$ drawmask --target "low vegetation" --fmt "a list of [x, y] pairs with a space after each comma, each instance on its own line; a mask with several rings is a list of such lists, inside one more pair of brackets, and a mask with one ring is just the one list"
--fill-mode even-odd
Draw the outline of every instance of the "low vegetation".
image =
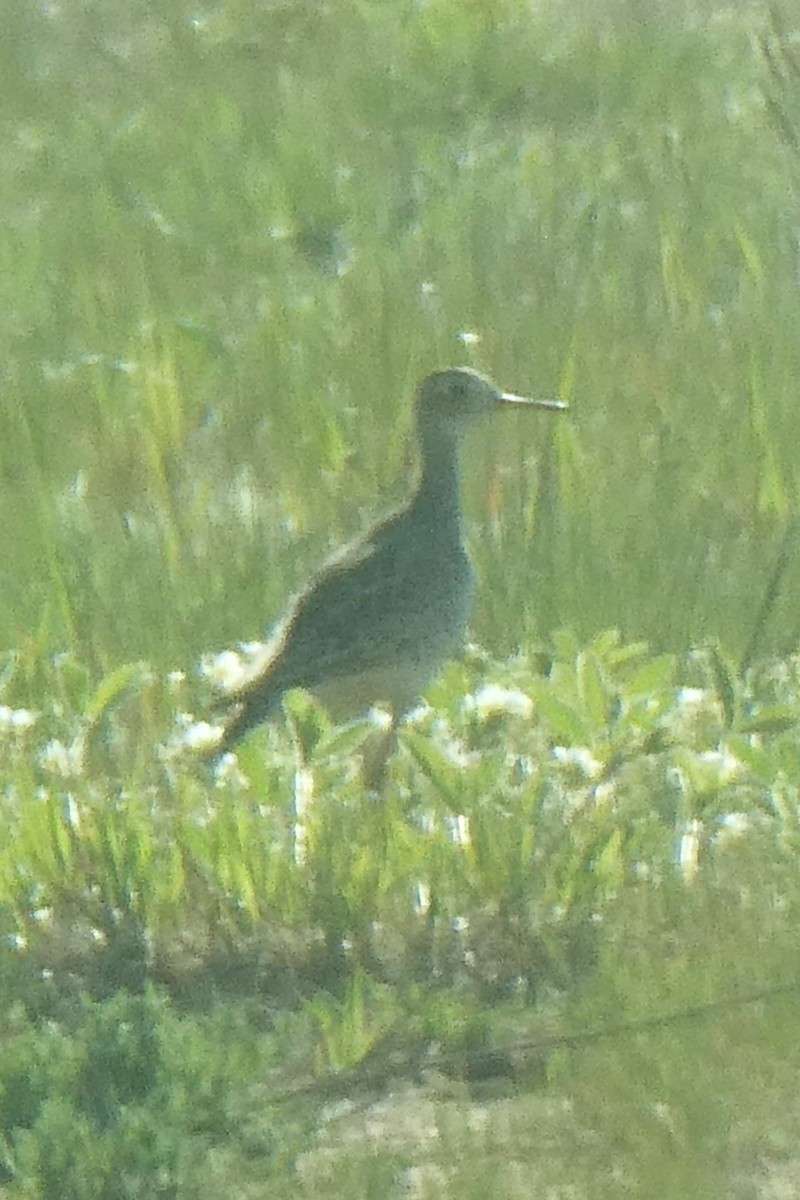
[[[0, 1013], [0, 1198], [7, 1200], [192, 1200], [196, 1197], [513, 1197], [769, 1200], [799, 1191], [796, 1017], [800, 815], [796, 401], [796, 258], [800, 58], [788, 8], [606, 0], [579, 14], [561, 3], [230, 4], [209, 8], [85, 2], [9, 8], [2, 51], [3, 149], [0, 637]], [[214, 768], [192, 749], [197, 724], [214, 713], [203, 657], [263, 633], [318, 558], [403, 493], [411, 389], [429, 369], [457, 361], [487, 369], [506, 387], [569, 399], [570, 418], [543, 429], [508, 418], [469, 443], [464, 488], [480, 585], [470, 650], [447, 670], [403, 728], [382, 797], [364, 790], [358, 767], [381, 716], [336, 729], [305, 695], [287, 696], [285, 722], [256, 733]]]

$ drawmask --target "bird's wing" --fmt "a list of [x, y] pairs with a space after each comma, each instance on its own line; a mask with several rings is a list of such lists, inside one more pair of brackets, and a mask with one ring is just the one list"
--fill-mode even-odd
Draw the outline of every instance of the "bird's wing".
[[438, 553], [428, 562], [405, 524], [403, 512], [332, 558], [295, 600], [279, 632], [274, 656], [256, 677], [243, 687], [234, 700], [246, 700], [266, 688], [275, 696], [292, 687], [308, 687], [352, 672], [355, 664], [360, 669], [426, 655], [426, 626], [431, 606], [431, 593], [441, 579], [445, 588], [449, 570], [470, 570], [465, 559], [455, 564], [442, 563]]

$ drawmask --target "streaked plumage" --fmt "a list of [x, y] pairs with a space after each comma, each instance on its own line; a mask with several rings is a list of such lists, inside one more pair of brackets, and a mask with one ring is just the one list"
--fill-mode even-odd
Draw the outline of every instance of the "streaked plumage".
[[300, 687], [314, 694], [338, 722], [360, 714], [377, 702], [389, 705], [396, 721], [411, 708], [448, 658], [458, 651], [465, 633], [473, 589], [473, 575], [463, 538], [459, 485], [459, 449], [463, 434], [476, 418], [508, 405], [527, 405], [555, 409], [567, 407], [555, 401], [534, 401], [501, 392], [489, 379], [467, 368], [453, 368], [433, 373], [423, 381], [416, 401], [416, 425], [421, 457], [419, 481], [410, 501], [361, 538], [332, 557], [294, 599], [271, 640], [269, 657], [252, 678], [227, 698], [234, 709], [212, 754], [225, 753], [252, 728], [277, 714], [284, 691]]

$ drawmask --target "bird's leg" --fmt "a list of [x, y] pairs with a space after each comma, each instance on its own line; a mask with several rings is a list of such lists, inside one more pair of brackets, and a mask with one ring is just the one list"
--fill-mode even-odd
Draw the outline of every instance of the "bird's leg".
[[385, 786], [388, 762], [397, 745], [397, 731], [400, 719], [393, 713], [391, 723], [388, 728], [369, 741], [363, 757], [362, 768], [362, 781], [367, 790], [380, 794]]

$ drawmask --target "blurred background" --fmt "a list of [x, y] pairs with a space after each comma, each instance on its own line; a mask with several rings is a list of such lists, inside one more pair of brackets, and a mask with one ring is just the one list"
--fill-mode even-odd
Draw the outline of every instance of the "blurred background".
[[738, 659], [752, 639], [766, 585], [780, 558], [780, 587], [757, 639], [762, 653], [794, 649], [800, 564], [793, 524], [797, 506], [799, 55], [776, 7], [604, 0], [579, 10], [561, 3], [280, 3], [103, 3], [5, 5], [0, 83], [2, 151], [0, 477], [0, 644], [77, 650], [93, 672], [139, 657], [162, 666], [189, 666], [201, 652], [262, 634], [291, 590], [330, 548], [404, 493], [409, 467], [409, 403], [418, 380], [432, 368], [459, 362], [483, 368], [510, 390], [560, 396], [573, 406], [569, 422], [499, 421], [470, 443], [466, 484], [473, 550], [483, 579], [473, 636], [499, 655], [568, 627], [583, 639], [611, 626], [660, 650], [680, 650], [713, 634]]
[[[7, 1200], [486, 1199], [774, 1200], [800, 1194], [797, 1026], [800, 816], [800, 592], [798, 414], [800, 239], [800, 34], [793, 5], [701, 0], [196, 0], [0, 0], [0, 1198]], [[400, 736], [380, 803], [358, 775], [369, 724], [336, 729], [301, 695], [287, 698], [288, 723], [260, 730], [214, 772], [185, 745], [211, 689], [193, 673], [203, 655], [262, 634], [325, 554], [406, 494], [413, 465], [412, 398], [421, 377], [452, 363], [484, 369], [506, 389], [570, 402], [559, 420], [511, 414], [472, 434], [463, 463], [469, 538], [480, 577], [470, 651], [444, 671]]]

